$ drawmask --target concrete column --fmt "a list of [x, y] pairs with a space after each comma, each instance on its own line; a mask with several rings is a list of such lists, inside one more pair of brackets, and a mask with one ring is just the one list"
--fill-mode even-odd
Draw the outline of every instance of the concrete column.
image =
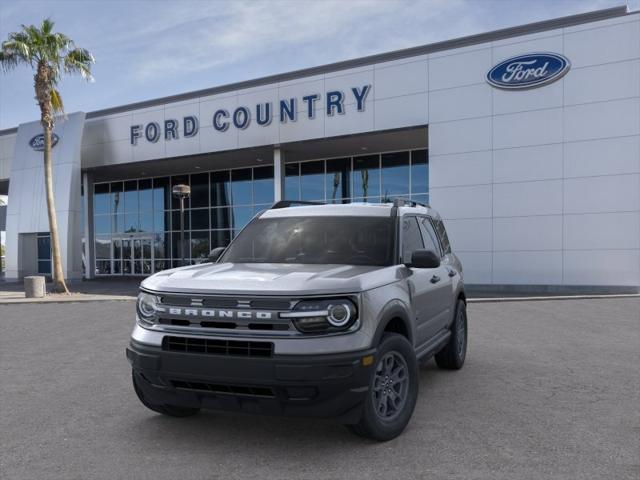
[[284, 199], [285, 164], [284, 153], [278, 145], [274, 149], [274, 201], [278, 202]]
[[83, 219], [84, 229], [83, 236], [85, 240], [84, 244], [85, 274], [85, 278], [90, 279], [94, 278], [95, 269], [95, 265], [93, 225], [93, 176], [87, 172], [83, 172], [82, 177], [84, 197], [83, 198]]

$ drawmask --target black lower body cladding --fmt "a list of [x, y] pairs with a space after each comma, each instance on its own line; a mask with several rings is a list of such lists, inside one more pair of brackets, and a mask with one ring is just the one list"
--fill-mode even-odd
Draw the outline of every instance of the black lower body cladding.
[[268, 357], [258, 357], [176, 352], [131, 341], [126, 353], [134, 372], [135, 379], [144, 396], [154, 403], [184, 407], [274, 415], [335, 418], [344, 423], [353, 423], [358, 421], [361, 415], [362, 404], [367, 394], [373, 364], [363, 365], [363, 357], [375, 354], [375, 349], [353, 353], [328, 355], [275, 355]]

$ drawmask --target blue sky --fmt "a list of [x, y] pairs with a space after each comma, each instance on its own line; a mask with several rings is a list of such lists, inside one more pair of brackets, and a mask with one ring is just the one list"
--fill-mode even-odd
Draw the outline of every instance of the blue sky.
[[[9, 32], [18, 30], [21, 24], [39, 23], [44, 16], [51, 16], [59, 30], [93, 53], [97, 62], [94, 68], [95, 82], [89, 84], [77, 78], [65, 78], [60, 88], [67, 112], [94, 110], [353, 58], [576, 13], [625, 4], [625, 0], [368, 0], [335, 1], [275, 0], [270, 1], [158, 0], [133, 1], [117, 0], [78, 0], [56, 1], [0, 0], [0, 39], [5, 40]], [[25, 67], [7, 73], [0, 72], [0, 129], [14, 127], [20, 123], [37, 119], [39, 115], [34, 99], [32, 73]], [[638, 8], [639, 0], [630, 0], [631, 8]]]

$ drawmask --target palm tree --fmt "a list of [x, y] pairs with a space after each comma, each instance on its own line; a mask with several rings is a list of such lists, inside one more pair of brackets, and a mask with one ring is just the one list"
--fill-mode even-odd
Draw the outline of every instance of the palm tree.
[[80, 75], [87, 80], [92, 80], [91, 69], [94, 59], [88, 50], [76, 47], [74, 42], [63, 34], [53, 32], [54, 22], [49, 19], [44, 19], [40, 27], [23, 25], [19, 32], [10, 33], [7, 40], [0, 45], [0, 63], [6, 72], [20, 65], [26, 65], [35, 70], [34, 81], [34, 88], [41, 115], [40, 120], [44, 130], [44, 166], [47, 207], [52, 247], [53, 273], [53, 291], [68, 293], [62, 268], [58, 230], [53, 191], [51, 150], [52, 146], [52, 132], [55, 120], [54, 115], [64, 113], [62, 100], [57, 87], [63, 73]]

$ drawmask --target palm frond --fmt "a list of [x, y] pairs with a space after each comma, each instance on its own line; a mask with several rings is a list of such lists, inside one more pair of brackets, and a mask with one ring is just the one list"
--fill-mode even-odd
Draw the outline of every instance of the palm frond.
[[60, 94], [58, 90], [52, 87], [51, 92], [51, 101], [54, 114], [55, 113], [64, 113], [64, 107], [62, 99]]
[[78, 73], [85, 79], [89, 81], [93, 80], [91, 72], [91, 65], [96, 62], [94, 58], [88, 50], [81, 48], [75, 48], [67, 53], [67, 54], [64, 58], [64, 68], [66, 73]]

